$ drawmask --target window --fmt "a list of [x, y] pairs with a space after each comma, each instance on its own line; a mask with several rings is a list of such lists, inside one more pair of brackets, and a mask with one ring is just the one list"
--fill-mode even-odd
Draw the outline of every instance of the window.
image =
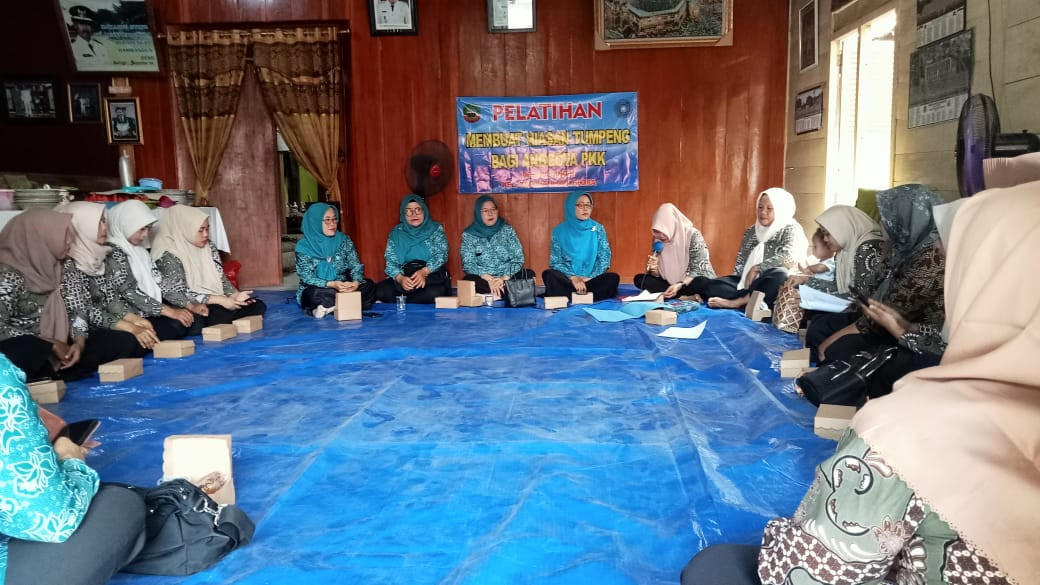
[[893, 98], [896, 12], [892, 10], [833, 42], [830, 77], [833, 89], [830, 93], [827, 158], [826, 205], [855, 203], [859, 189], [885, 189], [891, 187], [893, 128], [892, 106]]

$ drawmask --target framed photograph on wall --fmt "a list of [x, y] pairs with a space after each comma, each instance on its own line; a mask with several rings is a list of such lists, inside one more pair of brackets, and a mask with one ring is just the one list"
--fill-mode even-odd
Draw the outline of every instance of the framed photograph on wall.
[[699, 46], [729, 46], [733, 45], [732, 22], [733, 0], [720, 0], [709, 2], [646, 0], [595, 0], [595, 50], [668, 47]]
[[799, 9], [799, 71], [804, 71], [816, 66], [818, 62], [818, 23], [817, 0], [810, 0]]
[[69, 118], [72, 123], [102, 123], [102, 105], [100, 84], [94, 83], [68, 83], [68, 104]]
[[795, 110], [795, 134], [799, 135], [819, 131], [822, 127], [823, 101], [823, 85], [817, 86], [800, 92], [796, 95]]
[[492, 33], [519, 32], [534, 32], [536, 28], [536, 0], [487, 0], [488, 20], [488, 31]]
[[373, 36], [382, 35], [417, 35], [417, 16], [415, 3], [419, 0], [368, 0], [368, 8], [370, 27], [370, 32]]
[[74, 69], [79, 72], [159, 72], [160, 68], [156, 50], [149, 10], [146, 0], [55, 0], [61, 19], [62, 32]]
[[107, 136], [109, 144], [143, 144], [143, 136], [140, 119], [140, 110], [138, 97], [131, 98], [105, 98], [106, 126]]
[[49, 81], [7, 81], [3, 83], [6, 115], [10, 119], [41, 120], [54, 120], [58, 119], [57, 110], [57, 104], [54, 92], [54, 83]]

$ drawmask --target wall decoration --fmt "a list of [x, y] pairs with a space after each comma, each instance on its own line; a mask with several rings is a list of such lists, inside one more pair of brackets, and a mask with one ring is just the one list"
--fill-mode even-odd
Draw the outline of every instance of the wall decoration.
[[459, 193], [502, 193], [564, 191], [581, 188], [597, 191], [632, 191], [638, 189], [638, 137], [637, 94], [633, 92], [532, 97], [458, 97], [457, 103]]
[[145, 0], [56, 0], [62, 18], [64, 35], [76, 72], [158, 72], [160, 69], [150, 22], [148, 6]]
[[382, 35], [417, 35], [417, 27], [416, 0], [369, 0], [368, 14], [369, 13], [370, 32], [373, 36]]
[[822, 126], [823, 102], [823, 85], [819, 85], [810, 89], [800, 92], [796, 95], [795, 108], [795, 121], [794, 126], [796, 135], [819, 131]]
[[506, 32], [534, 32], [536, 28], [536, 13], [535, 6], [536, 0], [487, 0], [488, 20], [488, 31], [493, 33]]
[[965, 28], [965, 0], [917, 0], [917, 46], [921, 47], [961, 31]]
[[697, 46], [728, 46], [733, 44], [732, 31], [732, 0], [595, 0], [595, 50], [637, 48]]
[[799, 54], [800, 72], [816, 66], [818, 62], [818, 23], [817, 0], [811, 0], [799, 9]]
[[973, 28], [928, 45], [912, 52], [910, 57], [909, 104], [908, 124], [910, 128], [957, 119], [963, 104], [970, 95], [974, 59], [973, 50]]
[[140, 110], [138, 97], [132, 98], [105, 98], [106, 126], [109, 144], [143, 144], [143, 135], [140, 120]]
[[96, 83], [68, 83], [68, 108], [70, 121], [74, 123], [102, 123], [102, 106], [100, 85]]
[[8, 81], [3, 84], [7, 118], [13, 119], [57, 120], [57, 106], [54, 91], [54, 83], [47, 81]]

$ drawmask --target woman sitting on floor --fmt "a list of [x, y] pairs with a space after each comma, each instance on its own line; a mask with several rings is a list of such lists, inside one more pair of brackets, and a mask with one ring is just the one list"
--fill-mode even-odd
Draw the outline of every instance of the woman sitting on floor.
[[501, 218], [497, 204], [492, 197], [485, 195], [478, 198], [474, 206], [474, 220], [463, 232], [461, 242], [461, 254], [464, 280], [474, 281], [476, 292], [483, 294], [491, 293], [500, 299], [504, 294], [504, 282], [512, 278], [521, 279], [532, 279], [535, 275], [532, 270], [524, 268], [525, 257], [521, 244], [515, 231], [510, 224]]
[[252, 291], [239, 291], [233, 286], [224, 273], [218, 251], [209, 238], [209, 217], [202, 210], [182, 205], [175, 205], [167, 210], [159, 224], [154, 238], [151, 254], [161, 275], [164, 291], [164, 297], [176, 306], [188, 307], [191, 302], [205, 305], [204, 326], [226, 324], [236, 319], [265, 314], [266, 306], [260, 299], [252, 298]]
[[781, 331], [796, 333], [804, 320], [799, 287], [804, 286], [852, 301], [854, 289], [866, 295], [872, 295], [888, 268], [890, 249], [880, 226], [867, 215], [855, 207], [844, 205], [833, 205], [817, 217], [818, 232], [824, 239], [824, 243], [834, 251], [834, 272], [830, 279], [811, 275], [793, 275], [783, 284], [773, 308], [773, 322]]
[[81, 349], [80, 361], [61, 375], [69, 380], [94, 373], [100, 364], [117, 359], [143, 356], [158, 340], [151, 323], [132, 312], [128, 306], [120, 302], [107, 302], [112, 296], [105, 274], [106, 257], [111, 249], [106, 245], [108, 233], [104, 206], [97, 203], [79, 201], [59, 205], [54, 210], [72, 215], [73, 237], [68, 259], [64, 261], [61, 285], [61, 290], [70, 324], [74, 345]]
[[377, 285], [376, 297], [380, 302], [393, 303], [398, 295], [404, 295], [409, 303], [433, 304], [436, 297], [449, 295], [451, 290], [450, 276], [445, 267], [448, 255], [448, 242], [442, 225], [429, 218], [429, 211], [423, 199], [417, 195], [409, 194], [401, 200], [399, 215], [400, 222], [389, 233], [385, 255], [387, 279]]
[[1032, 267], [1040, 243], [1040, 181], [1008, 189], [989, 190], [973, 196], [956, 215], [950, 240], [946, 295], [950, 343], [940, 365], [904, 376], [890, 396], [869, 402], [855, 417], [833, 456], [818, 466], [814, 482], [792, 518], [775, 518], [766, 525], [761, 545], [716, 545], [699, 552], [682, 572], [681, 585], [744, 585], [806, 583], [878, 584], [887, 578], [899, 583], [985, 583], [992, 585], [1040, 583], [1040, 529], [1034, 512], [1040, 508], [1040, 463], [1035, 450], [1040, 441], [1040, 362], [1032, 357], [1040, 353], [1040, 296], [1034, 294], [1040, 281]]
[[673, 204], [665, 203], [660, 206], [653, 215], [651, 227], [653, 239], [664, 244], [660, 253], [651, 255], [648, 259], [645, 273], [636, 275], [633, 279], [636, 288], [654, 293], [664, 293], [665, 298], [693, 295], [688, 289], [691, 282], [697, 277], [716, 278], [716, 274], [710, 261], [708, 248], [700, 231], [695, 228], [690, 220]]
[[145, 541], [145, 503], [134, 490], [114, 485], [100, 486], [98, 474], [83, 461], [88, 451], [62, 435], [50, 443], [49, 434], [38, 414], [38, 409], [26, 387], [24, 374], [5, 357], [0, 356], [0, 402], [4, 405], [0, 431], [0, 501], [4, 501], [4, 510], [0, 517], [0, 583], [44, 585], [102, 585], [138, 553]]
[[553, 229], [551, 241], [550, 268], [542, 273], [546, 296], [569, 296], [573, 293], [583, 294], [592, 293], [595, 301], [616, 297], [620, 279], [618, 274], [607, 271], [611, 261], [611, 250], [608, 237], [603, 226], [591, 218], [593, 201], [589, 192], [573, 191], [567, 197], [564, 203], [564, 221]]
[[119, 302], [128, 306], [135, 313], [147, 319], [159, 340], [180, 339], [187, 335], [195, 320], [195, 314], [188, 309], [174, 307], [164, 303], [159, 281], [161, 277], [152, 260], [147, 248], [150, 227], [156, 222], [155, 216], [143, 202], [136, 200], [127, 200], [108, 209], [109, 243], [112, 249], [106, 258], [105, 273], [109, 290], [113, 297], [109, 302]]
[[63, 261], [67, 257], [73, 236], [70, 215], [42, 209], [29, 209], [13, 217], [0, 232], [0, 352], [6, 356], [32, 380], [55, 377], [57, 373], [51, 366], [52, 359], [59, 371], [74, 366], [79, 360], [82, 347], [70, 343], [68, 316], [60, 289]]
[[337, 208], [324, 203], [313, 203], [307, 208], [302, 221], [303, 238], [296, 245], [296, 270], [300, 280], [297, 292], [297, 300], [303, 310], [317, 318], [322, 318], [334, 309], [337, 293], [360, 291], [362, 309], [369, 309], [375, 301], [375, 285], [369, 280], [364, 278], [364, 269], [351, 238], [339, 230], [339, 216]]
[[695, 278], [687, 289], [713, 308], [744, 308], [752, 292], [761, 291], [768, 306], [772, 307], [780, 288], [789, 276], [789, 269], [804, 259], [807, 248], [807, 243], [802, 227], [793, 219], [796, 208], [793, 196], [781, 188], [770, 188], [760, 194], [756, 203], [757, 221], [745, 231], [732, 275], [714, 279], [703, 277]]
[[[944, 253], [937, 243], [938, 235], [932, 215], [932, 207], [945, 202], [940, 196], [919, 185], [905, 185], [877, 193], [877, 199], [883, 226], [891, 242], [891, 266], [871, 297], [896, 311], [910, 322], [929, 326], [927, 330], [939, 330], [943, 322], [943, 285]], [[821, 365], [837, 359], [847, 360], [860, 351], [885, 346], [907, 345], [911, 347], [923, 341], [921, 332], [909, 331], [899, 340], [857, 311], [822, 315], [814, 318], [808, 329], [806, 340], [808, 346], [816, 351]]]

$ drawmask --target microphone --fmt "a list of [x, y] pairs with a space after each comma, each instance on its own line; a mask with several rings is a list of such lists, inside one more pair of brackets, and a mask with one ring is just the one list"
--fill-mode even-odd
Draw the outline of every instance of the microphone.
[[657, 257], [663, 249], [664, 243], [659, 240], [654, 240], [652, 247], [652, 252], [653, 256]]
[[[656, 258], [663, 249], [664, 245], [661, 241], [655, 239], [652, 245], [652, 257]], [[649, 276], [650, 268], [649, 261], [643, 276], [641, 284], [643, 284], [641, 288], [645, 290], [646, 288], [645, 279]]]

